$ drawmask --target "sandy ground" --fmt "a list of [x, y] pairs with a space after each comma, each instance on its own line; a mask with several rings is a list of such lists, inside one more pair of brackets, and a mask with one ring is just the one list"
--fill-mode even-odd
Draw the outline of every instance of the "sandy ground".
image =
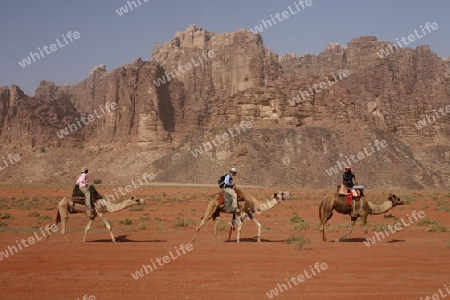
[[[155, 186], [143, 187], [129, 194], [146, 199], [148, 205], [130, 207], [119, 212], [106, 214], [120, 243], [112, 243], [105, 227], [97, 219], [87, 237], [87, 243], [81, 243], [87, 218], [82, 214], [71, 214], [68, 223], [68, 243], [60, 233], [52, 233], [47, 241], [39, 229], [52, 224], [58, 201], [64, 196], [70, 195], [71, 186], [1, 186], [0, 191], [0, 252], [8, 252], [8, 257], [3, 256], [0, 262], [0, 299], [84, 299], [129, 299], [271, 299], [316, 299], [419, 299], [441, 293], [447, 295], [446, 286], [450, 292], [450, 233], [443, 230], [450, 231], [450, 192], [427, 192], [393, 191], [408, 203], [386, 214], [369, 217], [369, 236], [374, 235], [374, 228], [406, 221], [402, 230], [385, 237], [368, 247], [363, 241], [364, 236], [359, 221], [352, 235], [342, 243], [322, 242], [318, 227], [318, 207], [320, 198], [334, 191], [289, 189], [294, 198], [256, 216], [263, 226], [262, 243], [256, 243], [256, 226], [248, 221], [243, 227], [241, 243], [236, 243], [234, 231], [231, 242], [219, 242], [213, 234], [211, 220], [202, 228], [194, 244], [190, 244], [196, 224], [200, 219], [212, 194], [219, 190], [213, 187], [187, 186]], [[328, 224], [326, 234], [330, 241], [345, 234], [350, 217], [335, 213]], [[275, 191], [271, 189], [246, 188], [243, 192], [249, 192], [263, 200]], [[387, 199], [388, 191], [367, 191], [368, 198], [378, 202]], [[300, 242], [306, 249], [298, 250], [295, 243], [285, 243], [295, 235], [311, 241]], [[425, 218], [410, 223], [408, 218], [414, 210], [424, 212]], [[30, 237], [41, 238], [38, 242], [19, 248], [17, 244]], [[224, 221], [220, 235], [224, 241], [228, 236], [228, 226]], [[100, 192], [111, 192], [113, 187], [97, 186]], [[298, 223], [294, 222], [296, 213], [305, 221]], [[13, 245], [19, 250], [12, 255], [8, 251]], [[277, 287], [279, 296], [269, 293]], [[229, 220], [230, 216], [222, 214], [222, 220]]]

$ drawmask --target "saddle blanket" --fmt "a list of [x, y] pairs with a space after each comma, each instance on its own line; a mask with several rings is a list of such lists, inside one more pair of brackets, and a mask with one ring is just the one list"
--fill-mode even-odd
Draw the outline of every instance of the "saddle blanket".
[[352, 198], [360, 198], [360, 192], [359, 190], [351, 189], [352, 194]]

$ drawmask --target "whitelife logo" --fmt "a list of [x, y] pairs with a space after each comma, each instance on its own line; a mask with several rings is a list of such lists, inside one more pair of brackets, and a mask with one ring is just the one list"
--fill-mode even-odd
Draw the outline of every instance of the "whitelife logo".
[[[21, 158], [19, 154], [8, 154], [8, 161], [3, 155], [2, 159], [4, 164], [0, 163], [0, 171], [6, 169], [8, 166], [13, 165], [14, 165], [14, 162], [19, 162]], [[9, 164], [8, 162], [9, 160]]]
[[[390, 55], [390, 53], [394, 53], [394, 47], [396, 51], [397, 50], [403, 47], [401, 42], [400, 42], [398, 38], [396, 38], [398, 46], [394, 44], [390, 44], [389, 46], [379, 52], [377, 52], [377, 55], [382, 59]], [[417, 39], [419, 39], [427, 35], [427, 34], [424, 28], [420, 25], [421, 30], [424, 35], [423, 36], [418, 33], [417, 30], [414, 30], [414, 34], [410, 34], [407, 38], [403, 36], [402, 35], [401, 41], [403, 42], [404, 46], [406, 46], [413, 42]], [[432, 23], [428, 22], [425, 25], [426, 30], [427, 28], [428, 33], [431, 33], [430, 27], [432, 30], [436, 30], [439, 28], [437, 23], [435, 22]], [[409, 43], [405, 40], [408, 39]], [[390, 50], [391, 52], [388, 51]]]
[[[425, 118], [423, 120], [419, 120], [415, 123], [414, 124], [417, 129], [421, 129], [427, 125], [433, 123], [431, 122], [436, 122], [437, 119], [440, 119], [440, 117], [437, 111], [434, 111], [435, 115], [431, 115], [425, 114]], [[444, 108], [444, 107], [439, 108], [438, 110], [444, 118], [449, 112], [450, 114], [450, 105], [449, 105], [445, 107], [445, 111]]]
[[[35, 237], [32, 236], [25, 240], [26, 239], [21, 239], [21, 241], [16, 240], [17, 246], [13, 246], [8, 246], [6, 250], [2, 252], [0, 252], [0, 261], [7, 258], [11, 255], [11, 256], [15, 254], [13, 253], [17, 253], [22, 249], [22, 245], [26, 248], [35, 243], [36, 243], [36, 240], [39, 241], [47, 237], [43, 229], [41, 228], [40, 227], [41, 234], [42, 232], [43, 237], [39, 237], [38, 233], [35, 230], [34, 235]], [[59, 227], [55, 226], [51, 227], [48, 223], [45, 227], [45, 230], [50, 237], [52, 231], [53, 232], [57, 232]], [[18, 250], [17, 251], [17, 247], [20, 249]], [[28, 245], [27, 243], [28, 240]], [[14, 250], [15, 252], [12, 251]]]
[[347, 70], [341, 70], [341, 69], [336, 72], [338, 76], [338, 78], [337, 78], [335, 73], [332, 73], [332, 80], [331, 80], [327, 77], [325, 77], [325, 78], [327, 82], [323, 81], [318, 84], [313, 84], [312, 87], [308, 86], [310, 94], [306, 91], [299, 90], [298, 94], [294, 97], [288, 101], [291, 106], [295, 106], [295, 105], [300, 103], [301, 102], [300, 95], [303, 100], [306, 100], [305, 95], [309, 97], [320, 91], [324, 90], [330, 86], [334, 85], [335, 84], [340, 80], [347, 78], [350, 74], [351, 73]]
[[[44, 50], [46, 54], [51, 54], [51, 53], [56, 51], [59, 49], [64, 47], [70, 43], [66, 40], [66, 36], [71, 42], [80, 38], [81, 37], [79, 32], [77, 31], [73, 32], [73, 34], [70, 30], [67, 34], [67, 36], [62, 35], [65, 44], [62, 44], [59, 39], [58, 37], [56, 40], [57, 44], [52, 44], [48, 47], [44, 46], [42, 50], [39, 46], [38, 48], [38, 52], [40, 53], [36, 53], [30, 52], [29, 56], [21, 61], [18, 62], [21, 67], [24, 68], [32, 63], [32, 61], [35, 62], [40, 59], [44, 57], [44, 55], [43, 50]], [[57, 46], [58, 44], [59, 48]]]
[[130, 12], [131, 11], [133, 10], [132, 3], [134, 6], [134, 8], [138, 8], [138, 4], [137, 6], [136, 1], [138, 2], [140, 6], [142, 5], [141, 1], [145, 3], [149, 2], [149, 0], [138, 0], [134, 1], [127, 1], [127, 3], [128, 4], [116, 10], [117, 14], [120, 16], [124, 15], [124, 14], [128, 13], [128, 7], [130, 8]]
[[[309, 279], [319, 274], [322, 271], [328, 269], [328, 265], [324, 262], [322, 263], [316, 262], [313, 269], [313, 267], [309, 265], [312, 275], [309, 274], [307, 270], [303, 270], [304, 275], [301, 274], [296, 277], [291, 277], [288, 281], [287, 277], [286, 280], [285, 278], [286, 284], [282, 283], [282, 284], [279, 283], [275, 288], [266, 293], [266, 294], [270, 300], [276, 296], [277, 296], [283, 292], [283, 287], [285, 291], [289, 291], [288, 290], [287, 284], [289, 287], [289, 289], [292, 288], [291, 282], [296, 285], [305, 281], [305, 279]], [[317, 274], [314, 270], [315, 269], [317, 270]]]
[[[362, 160], [366, 157], [362, 151], [358, 153], [356, 154], [358, 155], [351, 154], [349, 159], [348, 156], [344, 156], [347, 160], [343, 162], [337, 161], [337, 164], [334, 166], [324, 171], [329, 175], [327, 176], [331, 176], [336, 173], [338, 173], [338, 168], [342, 171], [344, 170], [345, 166], [352, 166], [352, 164], [350, 161], [350, 157], [354, 163], [356, 163], [361, 160]], [[379, 151], [383, 148], [387, 147], [388, 145], [386, 140], [382, 140], [381, 143], [379, 140], [375, 140], [374, 145], [377, 149]], [[372, 152], [369, 152], [366, 147], [364, 147], [364, 151], [367, 156], [369, 156], [375, 153], [376, 151], [372, 145], [373, 144], [369, 143], [370, 149], [371, 147]], [[354, 159], [357, 158], [357, 160]]]
[[[278, 21], [281, 22], [289, 17], [299, 13], [300, 12], [313, 4], [311, 0], [300, 0], [297, 2], [299, 3], [295, 2], [294, 3], [296, 10], [295, 12], [290, 5], [288, 7], [289, 11], [284, 11], [280, 14], [281, 13], [276, 13], [275, 16]], [[269, 18], [273, 21], [267, 20], [261, 20], [261, 22], [263, 22], [256, 26], [252, 29], [249, 30], [255, 34], [261, 33], [264, 31], [263, 27], [263, 25], [266, 30], [271, 27], [277, 24], [277, 23], [273, 16], [271, 14]], [[302, 8], [299, 7], [301, 6]]]
[[[391, 233], [395, 233], [407, 227], [413, 223], [413, 221], [409, 215], [410, 214], [406, 215], [408, 216], [409, 223], [405, 222], [406, 221], [402, 218], [401, 217], [401, 222], [402, 223], [398, 222], [393, 225], [394, 226], [390, 225], [386, 228], [385, 226], [384, 230], [384, 233], [380, 231], [381, 232], [375, 232], [375, 233], [372, 238], [369, 238], [369, 241], [364, 241], [364, 244], [368, 247], [370, 247], [373, 243], [374, 245], [377, 241], [380, 242], [382, 238], [383, 239], [388, 237], [389, 236], [388, 229]], [[415, 221], [418, 221], [418, 218], [421, 219], [425, 217], [425, 213], [422, 211], [416, 212], [415, 209], [412, 213], [412, 217], [413, 217]], [[402, 226], [403, 223], [403, 228]]]
[[[175, 245], [175, 251], [177, 255], [176, 257], [172, 252], [172, 251], [173, 250], [169, 251], [169, 255], [163, 256], [163, 258], [162, 259], [158, 257], [155, 259], [159, 266], [163, 268], [164, 264], [168, 264], [171, 260], [175, 260], [181, 256], [181, 253], [178, 251], [181, 250], [182, 254], [187, 254], [186, 249], [188, 252], [193, 250], [193, 244], [189, 243], [185, 245], [184, 243], [180, 245], [180, 249], [178, 249]], [[151, 261], [152, 265], [142, 265], [142, 269], [135, 271], [135, 274], [131, 273], [132, 278], [136, 280], [137, 280], [147, 274], [149, 274], [149, 270], [151, 272], [158, 269], [158, 267], [153, 260], [152, 258]]]
[[[100, 116], [95, 109], [94, 114], [90, 114], [86, 117], [84, 116], [80, 117], [79, 121], [77, 117], [76, 119], [76, 123], [78, 124], [73, 123], [69, 124], [63, 129], [62, 129], [58, 132], [56, 132], [57, 136], [61, 139], [64, 137], [69, 135], [69, 131], [70, 129], [70, 133], [74, 132], [77, 130], [82, 128], [84, 126], [79, 122], [81, 121], [84, 125], [88, 125], [91, 122], [95, 121], [95, 117], [99, 118], [103, 118], [106, 114], [105, 110], [104, 110], [103, 106], [100, 106], [100, 108], [102, 113]], [[106, 102], [105, 104], [105, 108], [109, 114], [111, 111], [117, 109], [117, 105], [114, 101], [113, 103]]]
[[[211, 140], [211, 141], [216, 148], [217, 148], [217, 146], [216, 141], [221, 144], [227, 141], [231, 138], [235, 137], [241, 133], [241, 131], [245, 132], [247, 127], [247, 129], [252, 129], [252, 123], [249, 121], [241, 121], [239, 126], [236, 123], [234, 126], [236, 130], [237, 134], [234, 134], [233, 130], [229, 128], [228, 128], [227, 132], [229, 133], [225, 132], [221, 135], [217, 134], [215, 138]], [[191, 152], [194, 157], [198, 157], [197, 156], [213, 149], [213, 147], [210, 142], [204, 142], [203, 141], [202, 146], [197, 147], [192, 151]], [[242, 129], [240, 130], [239, 127]]]
[[[163, 84], [170, 81], [171, 79], [175, 79], [175, 77], [179, 76], [187, 71], [191, 70], [193, 66], [197, 67], [208, 61], [208, 57], [210, 59], [215, 57], [215, 54], [213, 50], [209, 51], [205, 50], [202, 52], [202, 56], [197, 56], [199, 63], [196, 63], [196, 60], [193, 58], [191, 58], [192, 64], [188, 62], [184, 64], [184, 68], [183, 70], [183, 65], [179, 64], [177, 68], [173, 67], [172, 67], [175, 72], [175, 74], [169, 71], [165, 71], [164, 75], [160, 77], [159, 77], [155, 80], [153, 80], [153, 83], [158, 87]], [[202, 59], [203, 56], [203, 61]]]

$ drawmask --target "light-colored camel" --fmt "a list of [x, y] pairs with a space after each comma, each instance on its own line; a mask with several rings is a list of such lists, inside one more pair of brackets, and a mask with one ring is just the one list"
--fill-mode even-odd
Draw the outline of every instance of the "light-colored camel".
[[[90, 218], [88, 223], [85, 228], [83, 242], [86, 242], [86, 236], [93, 222], [97, 215], [99, 216], [107, 228], [109, 232], [113, 242], [115, 242], [115, 238], [112, 232], [112, 229], [109, 223], [106, 219], [104, 215], [107, 212], [113, 213], [121, 210], [127, 207], [134, 205], [140, 204], [144, 204], [146, 201], [132, 197], [128, 199], [119, 203], [113, 203], [109, 201], [102, 199], [98, 200], [95, 204], [95, 210], [94, 215]], [[61, 232], [64, 236], [67, 242], [68, 240], [66, 233], [66, 225], [68, 220], [69, 210], [69, 206], [73, 207], [73, 202], [69, 199], [63, 198], [58, 205], [58, 211], [55, 219], [55, 223], [51, 227], [57, 226], [61, 221]]]
[[[368, 200], [365, 197], [361, 197], [359, 201], [355, 201], [356, 209], [356, 216], [351, 218], [351, 223], [346, 234], [335, 241], [338, 242], [342, 240], [352, 233], [353, 227], [358, 217], [361, 217], [366, 241], [368, 240], [367, 221], [368, 215], [376, 215], [384, 213], [394, 208], [395, 206], [404, 204], [404, 202], [394, 195], [390, 194], [387, 201], [380, 204], [376, 204]], [[324, 229], [327, 222], [332, 216], [334, 210], [341, 214], [351, 215], [352, 207], [347, 204], [345, 195], [340, 195], [337, 192], [333, 197], [329, 197], [321, 201], [319, 208], [320, 226], [320, 230], [322, 233], [322, 239], [326, 242], [327, 240]]]
[[[258, 229], [257, 237], [257, 241], [261, 243], [261, 225], [255, 217], [254, 212], [258, 213], [269, 209], [290, 198], [291, 196], [289, 192], [282, 192], [274, 193], [271, 200], [267, 200], [264, 202], [258, 200], [250, 194], [243, 195], [242, 192], [236, 189], [239, 198], [240, 195], [244, 200], [242, 201], [238, 201], [238, 206], [241, 211], [240, 216], [235, 220], [238, 226], [237, 231], [237, 242], [240, 242], [240, 235], [243, 222], [247, 217], [255, 223]], [[217, 231], [217, 226], [220, 219], [220, 213], [226, 213], [224, 203], [224, 192], [221, 192], [217, 198], [209, 202], [207, 209], [202, 218], [200, 223], [197, 227], [192, 242], [194, 242], [199, 231], [206, 221], [212, 218], [214, 222], [213, 232], [220, 241], [221, 239]]]

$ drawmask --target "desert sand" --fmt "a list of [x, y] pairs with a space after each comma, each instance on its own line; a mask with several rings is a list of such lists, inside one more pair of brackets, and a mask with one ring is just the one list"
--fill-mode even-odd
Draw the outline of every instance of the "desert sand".
[[[363, 241], [364, 235], [359, 221], [350, 237], [339, 243], [332, 241], [344, 234], [350, 218], [336, 213], [328, 223], [326, 231], [329, 242], [322, 242], [318, 227], [318, 208], [320, 199], [334, 190], [287, 189], [294, 197], [267, 211], [256, 215], [262, 226], [262, 243], [256, 243], [256, 226], [249, 221], [244, 224], [240, 243], [236, 243], [236, 232], [232, 233], [231, 241], [227, 242], [229, 215], [221, 215], [220, 234], [223, 241], [219, 242], [212, 233], [212, 220], [203, 227], [190, 251], [181, 251], [181, 247], [190, 246], [195, 227], [206, 208], [207, 203], [219, 189], [214, 187], [157, 185], [141, 187], [130, 194], [146, 200], [147, 205], [130, 207], [119, 212], [105, 214], [119, 243], [112, 243], [105, 227], [97, 219], [88, 235], [86, 244], [81, 242], [88, 219], [81, 213], [69, 215], [67, 243], [59, 232], [26, 247], [0, 260], [0, 293], [2, 299], [84, 299], [136, 299], [269, 299], [270, 290], [286, 285], [282, 293], [271, 298], [282, 299], [418, 299], [441, 293], [447, 294], [445, 287], [450, 285], [450, 236], [448, 232], [450, 224], [450, 196], [449, 192], [399, 191], [367, 191], [367, 197], [379, 203], [387, 199], [390, 192], [399, 196], [407, 203], [383, 215], [369, 216], [369, 236], [373, 236], [375, 228], [380, 228], [406, 220], [413, 211], [424, 211], [425, 217], [378, 241], [368, 247]], [[71, 195], [71, 186], [11, 186], [0, 188], [0, 253], [24, 239], [42, 234], [39, 228], [53, 224], [58, 200]], [[277, 189], [248, 187], [242, 190], [266, 200]], [[299, 250], [296, 243], [286, 243], [293, 235], [305, 238]], [[152, 263], [157, 267], [139, 277], [135, 272]], [[112, 187], [98, 185], [100, 193], [111, 192]], [[306, 279], [302, 282], [286, 281], [303, 274]], [[318, 264], [327, 267], [319, 272], [313, 267]]]

